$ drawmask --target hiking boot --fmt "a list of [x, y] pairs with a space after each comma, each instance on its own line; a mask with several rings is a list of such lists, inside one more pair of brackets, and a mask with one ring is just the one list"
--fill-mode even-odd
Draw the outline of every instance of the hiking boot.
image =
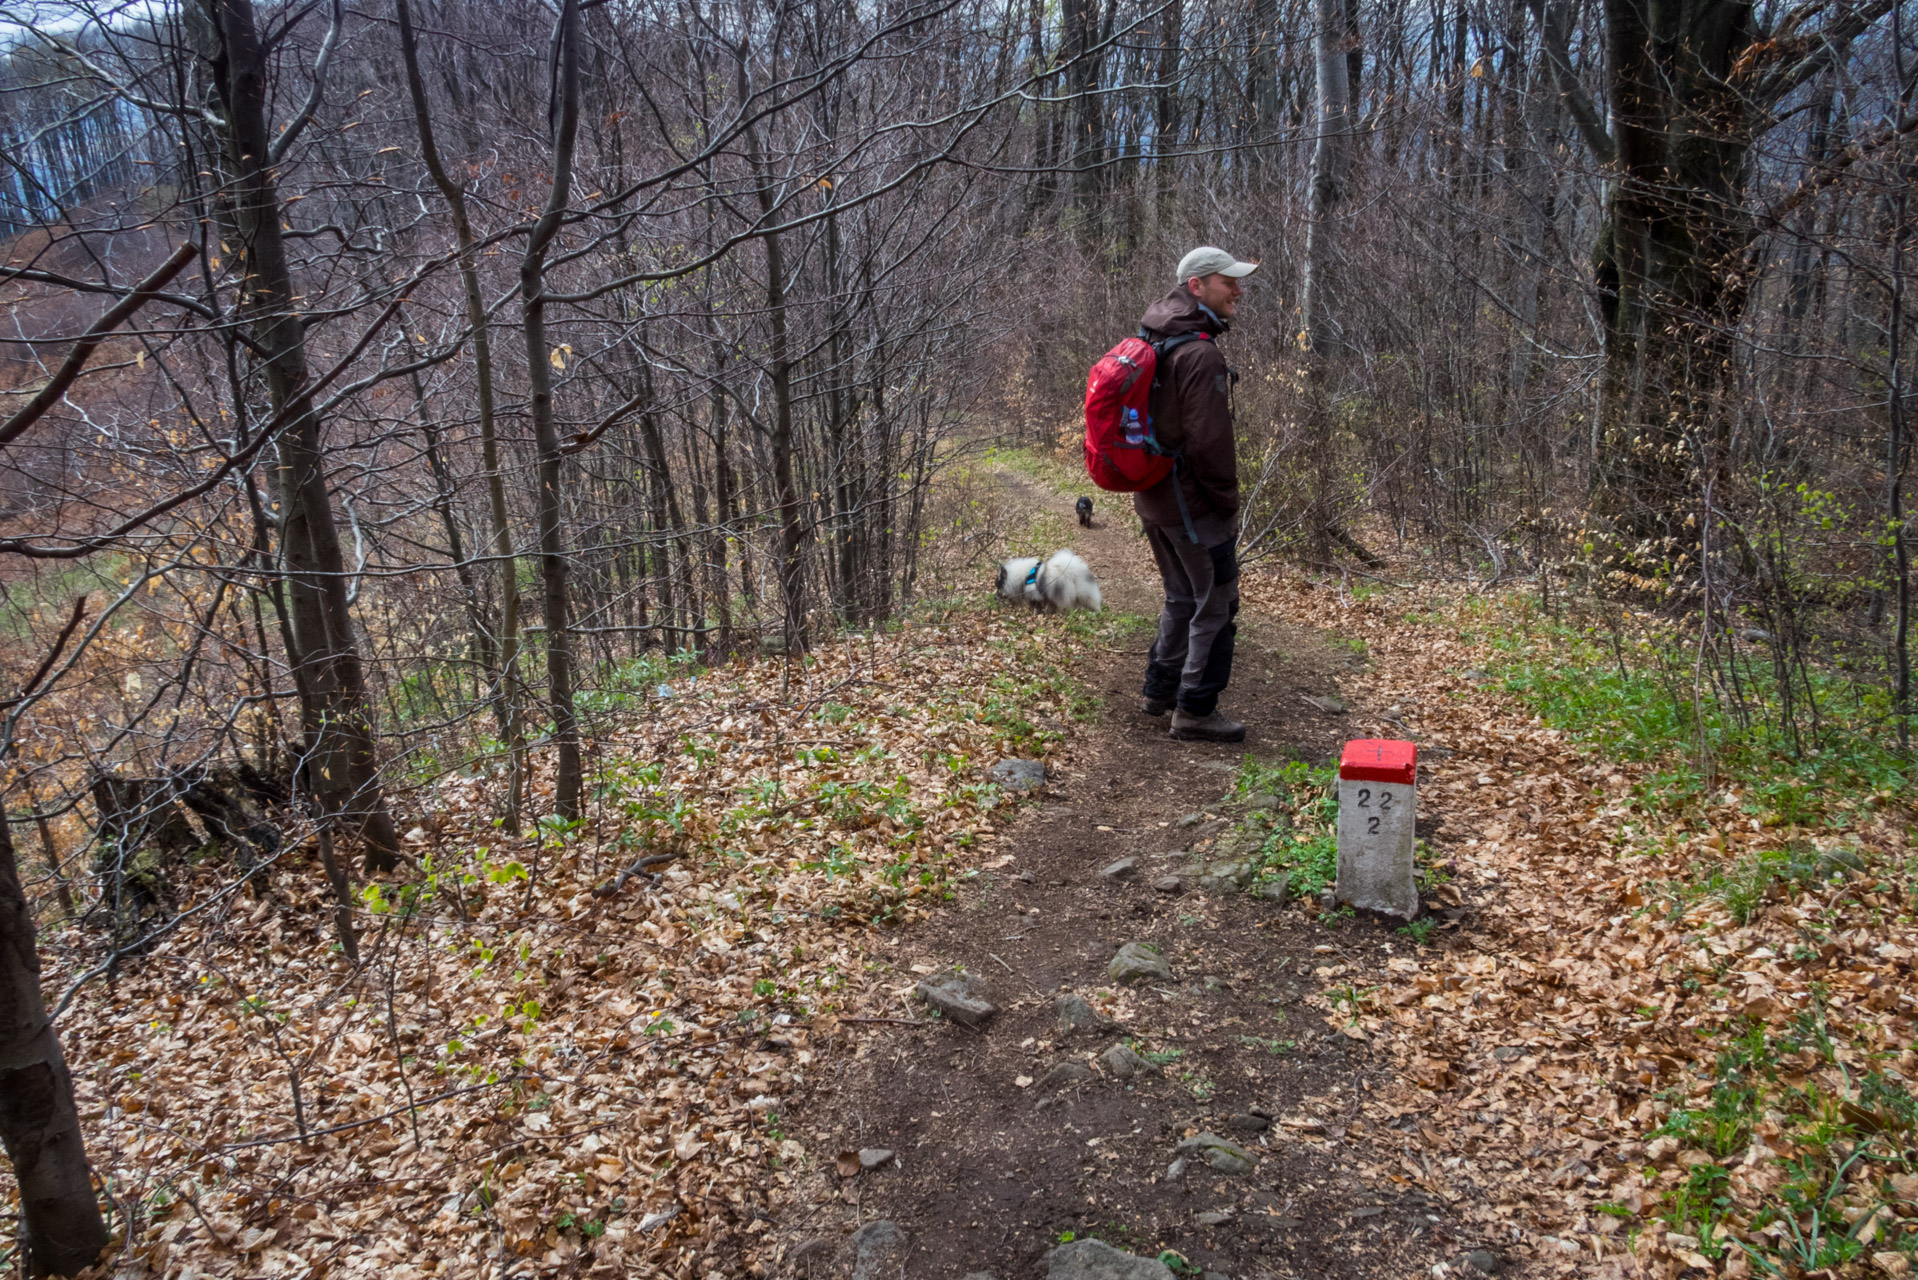
[[1197, 716], [1182, 710], [1175, 710], [1171, 722], [1170, 735], [1174, 740], [1230, 743], [1243, 742], [1246, 732], [1245, 724], [1230, 720], [1216, 710], [1205, 716]]
[[1162, 698], [1147, 696], [1143, 699], [1141, 706], [1142, 712], [1150, 716], [1162, 716], [1176, 708], [1176, 695], [1170, 695]]

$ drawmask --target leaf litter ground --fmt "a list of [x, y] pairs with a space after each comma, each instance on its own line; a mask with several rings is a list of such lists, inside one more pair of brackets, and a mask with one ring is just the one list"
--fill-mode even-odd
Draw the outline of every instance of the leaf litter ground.
[[[823, 650], [797, 676], [770, 660], [678, 680], [595, 744], [602, 785], [586, 825], [511, 841], [484, 823], [480, 779], [442, 782], [412, 836], [420, 873], [369, 896], [361, 966], [335, 954], [317, 868], [282, 861], [253, 898], [222, 898], [107, 985], [83, 990], [61, 1023], [94, 1158], [115, 1207], [122, 1275], [828, 1274], [845, 1266], [850, 1228], [883, 1215], [908, 1228], [919, 1275], [1034, 1274], [1044, 1248], [1082, 1233], [1235, 1276], [1460, 1274], [1473, 1247], [1526, 1274], [1905, 1274], [1913, 1244], [1910, 812], [1893, 796], [1818, 830], [1751, 813], [1735, 789], [1668, 805], [1650, 763], [1605, 761], [1489, 676], [1526, 603], [1436, 585], [1362, 595], [1283, 572], [1249, 570], [1235, 701], [1253, 728], [1246, 750], [1173, 744], [1131, 705], [1152, 581], [1142, 551], [1116, 518], [1080, 539], [1120, 609], [1099, 624], [966, 609]], [[1313, 765], [1356, 735], [1418, 739], [1430, 926], [1408, 933], [1267, 895], [1282, 876], [1298, 886], [1325, 845]], [[925, 1021], [912, 983], [955, 962], [988, 979], [1004, 1011], [981, 1033]], [[1220, 1131], [1258, 1158], [1253, 1173], [1166, 1175], [1182, 1136]], [[1216, 846], [1250, 861], [1252, 894], [1153, 889]], [[1048, 758], [1053, 794], [1015, 815], [982, 771], [1004, 754]], [[1111, 949], [1132, 938], [1157, 942], [1173, 961], [1172, 982], [1126, 990], [1104, 980]], [[99, 940], [72, 928], [46, 940], [50, 992], [96, 961]], [[1057, 1033], [1051, 1002], [1063, 986], [1086, 996], [1115, 1030], [1082, 1042]], [[1121, 1082], [1087, 1060], [1120, 1039], [1159, 1069]], [[997, 478], [1029, 505], [1057, 499], [1006, 470]], [[862, 1146], [896, 1152], [872, 1170], [837, 1158]], [[640, 856], [675, 859], [605, 892]], [[1140, 866], [1114, 885], [1094, 875], [1125, 854]]]

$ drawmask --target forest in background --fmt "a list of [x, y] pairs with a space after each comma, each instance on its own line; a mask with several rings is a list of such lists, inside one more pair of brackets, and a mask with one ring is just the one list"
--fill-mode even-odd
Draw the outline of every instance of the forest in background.
[[844, 4], [280, 4], [197, 0], [175, 6], [0, 5], [0, 216], [9, 237], [0, 278], [0, 584], [6, 592], [6, 830], [22, 870], [9, 930], [85, 924], [76, 973], [117, 974], [181, 921], [168, 868], [215, 847], [234, 886], [293, 851], [317, 851], [350, 950], [366, 879], [410, 875], [419, 790], [462, 769], [503, 829], [565, 836], [606, 783], [594, 745], [625, 713], [734, 653], [788, 654], [889, 625], [976, 563], [992, 532], [946, 469], [995, 436], [1073, 449], [1085, 369], [1170, 285], [1171, 263], [1200, 241], [1263, 260], [1232, 338], [1249, 554], [1372, 573], [1391, 557], [1574, 600], [1618, 662], [1661, 682], [1702, 773], [1748, 758], [1909, 760], [1911, 262], [1918, 35], [1894, 0], [1802, 4], [1206, 0]]

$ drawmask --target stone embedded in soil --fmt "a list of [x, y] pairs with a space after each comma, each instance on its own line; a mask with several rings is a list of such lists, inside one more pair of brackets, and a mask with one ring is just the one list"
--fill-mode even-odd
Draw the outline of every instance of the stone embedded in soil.
[[920, 982], [915, 989], [919, 996], [948, 1019], [969, 1026], [980, 1026], [998, 1010], [986, 998], [985, 983], [975, 975], [953, 974]]
[[1257, 874], [1257, 867], [1252, 861], [1245, 859], [1223, 859], [1201, 865], [1195, 869], [1196, 880], [1199, 887], [1208, 891], [1221, 893], [1241, 891], [1251, 884]]
[[1182, 828], [1189, 828], [1197, 825], [1203, 820], [1204, 816], [1202, 812], [1190, 812], [1177, 820], [1177, 825]]
[[640, 1220], [639, 1229], [643, 1234], [649, 1232], [670, 1221], [678, 1216], [681, 1206], [676, 1204], [667, 1209], [647, 1214]]
[[1025, 791], [1042, 787], [1045, 782], [1045, 765], [1040, 761], [1025, 759], [1005, 759], [992, 766], [988, 776], [995, 783], [1012, 791]]
[[1169, 874], [1156, 878], [1152, 883], [1152, 887], [1156, 890], [1163, 893], [1178, 893], [1183, 891], [1185, 886], [1183, 878], [1175, 874]]
[[1172, 1270], [1155, 1258], [1143, 1258], [1123, 1252], [1099, 1239], [1082, 1239], [1058, 1246], [1047, 1253], [1047, 1280], [1174, 1280]]
[[903, 1274], [909, 1250], [909, 1239], [906, 1233], [890, 1220], [876, 1220], [854, 1232], [851, 1239], [855, 1252], [853, 1280], [894, 1280]]
[[1165, 1179], [1168, 1183], [1181, 1181], [1188, 1168], [1188, 1161], [1182, 1156], [1175, 1159], [1166, 1171]]
[[1110, 1074], [1119, 1079], [1128, 1079], [1141, 1074], [1159, 1074], [1159, 1068], [1123, 1042], [1113, 1045], [1101, 1055], [1100, 1060]]
[[1108, 976], [1113, 982], [1125, 985], [1151, 980], [1170, 981], [1172, 977], [1171, 967], [1158, 948], [1152, 944], [1135, 941], [1121, 947], [1108, 966]]
[[1278, 903], [1285, 903], [1291, 896], [1291, 873], [1283, 870], [1272, 878], [1257, 883], [1253, 890], [1256, 896]]
[[1476, 1249], [1464, 1254], [1454, 1261], [1464, 1263], [1475, 1271], [1488, 1276], [1497, 1274], [1503, 1268], [1502, 1260], [1492, 1250]]
[[807, 1240], [795, 1246], [787, 1255], [788, 1263], [798, 1263], [831, 1252], [835, 1246], [835, 1240], [828, 1236], [819, 1236]]
[[1069, 1035], [1075, 1032], [1095, 1032], [1101, 1030], [1106, 1024], [1093, 1006], [1082, 997], [1074, 993], [1067, 992], [1055, 997], [1054, 1004], [1058, 1027], [1064, 1033]]
[[1177, 1153], [1183, 1155], [1197, 1154], [1216, 1170], [1230, 1174], [1250, 1173], [1256, 1165], [1257, 1157], [1250, 1151], [1229, 1140], [1210, 1133], [1201, 1133], [1183, 1140], [1177, 1147]]
[[1060, 1063], [1051, 1069], [1039, 1082], [1039, 1087], [1042, 1092], [1069, 1085], [1081, 1084], [1093, 1079], [1095, 1074], [1091, 1068], [1080, 1062], [1068, 1061]]
[[1247, 809], [1254, 811], [1279, 809], [1281, 799], [1274, 793], [1257, 793], [1248, 798], [1246, 805]]
[[1235, 1214], [1228, 1210], [1217, 1210], [1200, 1213], [1196, 1217], [1197, 1225], [1210, 1227], [1223, 1225], [1232, 1221]]
[[1855, 851], [1843, 849], [1836, 849], [1825, 853], [1818, 860], [1815, 867], [1815, 874], [1822, 879], [1828, 879], [1835, 874], [1841, 874], [1848, 877], [1850, 873], [1862, 873], [1865, 869], [1865, 862]]
[[863, 1148], [858, 1151], [859, 1164], [863, 1170], [868, 1171], [877, 1169], [892, 1161], [895, 1153], [891, 1149], [875, 1148]]
[[1098, 871], [1099, 879], [1110, 882], [1124, 878], [1132, 873], [1138, 867], [1138, 858], [1128, 857], [1117, 860]]
[[1238, 1131], [1256, 1133], [1265, 1131], [1271, 1123], [1268, 1118], [1249, 1112], [1233, 1114], [1227, 1122], [1228, 1127]]
[[966, 1274], [960, 1280], [997, 1280], [995, 1273], [988, 1271], [981, 1271]]

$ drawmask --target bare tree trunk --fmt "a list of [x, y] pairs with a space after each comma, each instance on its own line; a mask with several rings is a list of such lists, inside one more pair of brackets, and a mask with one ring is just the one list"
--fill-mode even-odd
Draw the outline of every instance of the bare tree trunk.
[[519, 269], [528, 368], [530, 409], [538, 461], [537, 522], [545, 620], [549, 697], [556, 754], [555, 813], [568, 820], [578, 819], [581, 811], [582, 769], [573, 684], [574, 679], [561, 488], [564, 459], [557, 437], [545, 323], [544, 258], [559, 228], [568, 201], [578, 120], [578, 0], [563, 0], [558, 25], [558, 71], [553, 109], [556, 124], [552, 186], [542, 216], [533, 231]]
[[33, 918], [23, 890], [10, 833], [0, 817], [0, 1133], [19, 1188], [21, 1244], [29, 1276], [74, 1275], [94, 1263], [109, 1241], [93, 1188], [69, 1073], [43, 999]]
[[1313, 553], [1321, 561], [1329, 559], [1339, 471], [1333, 458], [1332, 367], [1338, 357], [1341, 341], [1336, 305], [1341, 255], [1338, 226], [1350, 162], [1351, 124], [1346, 46], [1348, 23], [1344, 0], [1314, 0], [1314, 47], [1317, 137], [1312, 159], [1310, 201], [1301, 307], [1307, 370], [1308, 437], [1315, 477], [1308, 535], [1314, 540]]
[[518, 833], [524, 799], [525, 743], [518, 674], [520, 601], [516, 558], [514, 554], [496, 432], [494, 389], [488, 320], [479, 282], [476, 245], [467, 212], [464, 189], [447, 174], [439, 155], [422, 78], [408, 0], [395, 0], [402, 55], [424, 162], [448, 206], [459, 249], [459, 266], [473, 346], [482, 463], [486, 476], [501, 608], [498, 633], [494, 638], [499, 679], [490, 696], [508, 753], [508, 797], [504, 823], [509, 833]]
[[1168, 230], [1176, 207], [1177, 166], [1170, 153], [1176, 145], [1181, 123], [1181, 43], [1183, 39], [1183, 0], [1167, 0], [1161, 16], [1157, 73], [1160, 83], [1157, 100], [1154, 148], [1158, 155], [1155, 164], [1158, 179], [1154, 213], [1157, 226], [1161, 231]]
[[1892, 248], [1887, 348], [1889, 366], [1886, 525], [1890, 533], [1888, 548], [1894, 595], [1894, 622], [1890, 656], [1892, 709], [1901, 750], [1909, 753], [1911, 744], [1911, 689], [1910, 628], [1911, 563], [1903, 497], [1903, 483], [1909, 451], [1906, 386], [1903, 371], [1906, 294], [1905, 252], [1909, 234], [1910, 189], [1902, 186], [1891, 197], [1894, 214], [1890, 240]]
[[[779, 564], [783, 610], [782, 631], [786, 654], [793, 655], [806, 646], [806, 613], [800, 549], [805, 536], [794, 466], [792, 371], [782, 236], [770, 233], [763, 239], [767, 277], [765, 291], [771, 339], [770, 351], [774, 422], [769, 440], [776, 500], [780, 517]], [[762, 219], [770, 223], [775, 215], [774, 176], [766, 166], [756, 127], [747, 131], [746, 138]], [[744, 84], [744, 63], [740, 73]]]
[[282, 422], [273, 474], [292, 639], [299, 648], [288, 660], [306, 673], [301, 715], [309, 744], [308, 770], [327, 815], [341, 819], [362, 838], [368, 873], [386, 872], [398, 865], [398, 837], [385, 805], [367, 710], [363, 670], [350, 616], [345, 565], [327, 483], [321, 421], [310, 396], [303, 321], [295, 308], [296, 291], [282, 237], [282, 214], [274, 177], [277, 161], [266, 127], [265, 55], [255, 28], [251, 0], [219, 0], [220, 35], [226, 62], [225, 92], [229, 158], [235, 174], [233, 212], [250, 271], [249, 288], [241, 312], [253, 326], [255, 346], [263, 354], [270, 406]]

